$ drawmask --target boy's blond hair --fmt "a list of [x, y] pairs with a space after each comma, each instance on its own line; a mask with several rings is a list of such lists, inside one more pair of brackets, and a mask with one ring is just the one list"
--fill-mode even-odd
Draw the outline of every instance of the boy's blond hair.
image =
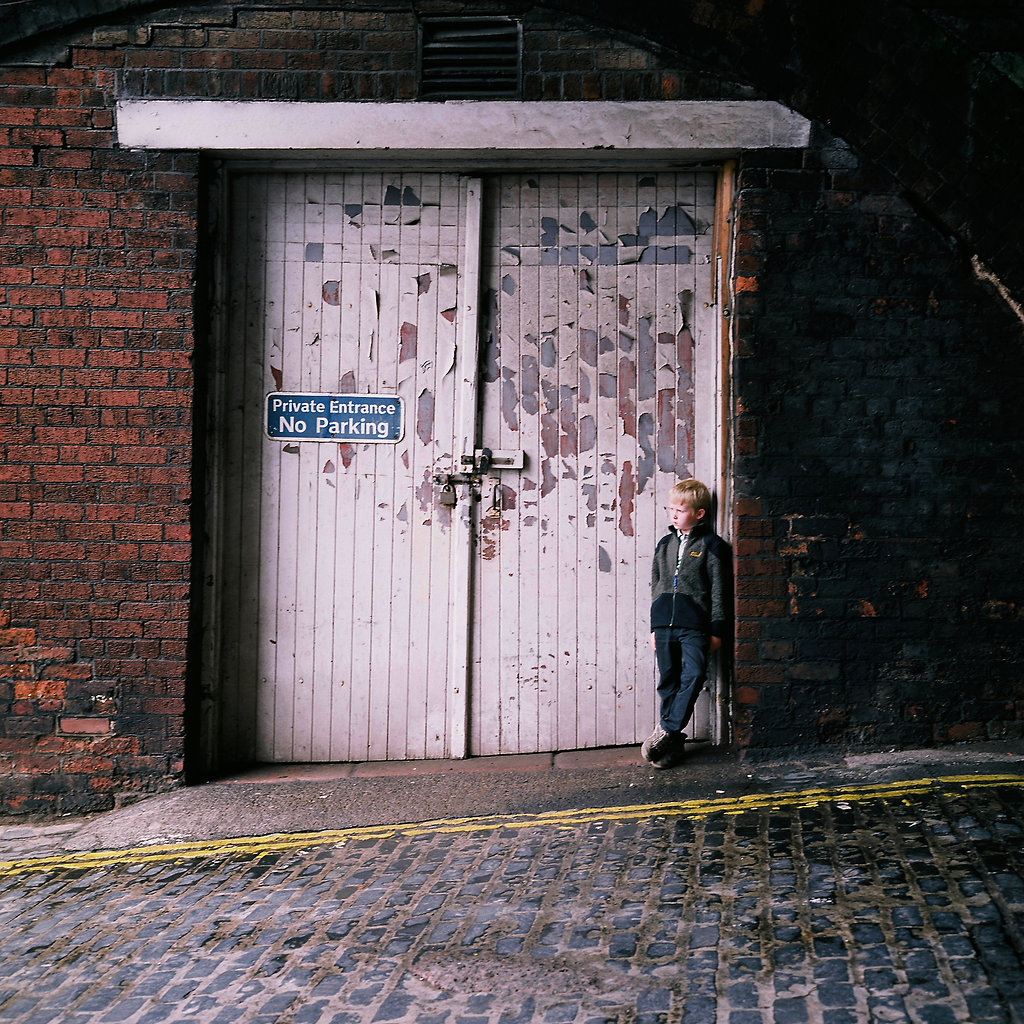
[[699, 480], [691, 478], [675, 483], [669, 493], [669, 501], [673, 501], [677, 504], [686, 504], [696, 511], [703, 510], [707, 515], [710, 511], [711, 505], [711, 495], [707, 486]]

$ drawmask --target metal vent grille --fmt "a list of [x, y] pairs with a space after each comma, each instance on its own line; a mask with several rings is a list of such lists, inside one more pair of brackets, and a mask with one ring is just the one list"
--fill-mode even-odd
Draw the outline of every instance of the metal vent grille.
[[420, 97], [441, 99], [518, 98], [520, 94], [521, 70], [521, 27], [517, 20], [501, 17], [425, 19], [420, 23]]

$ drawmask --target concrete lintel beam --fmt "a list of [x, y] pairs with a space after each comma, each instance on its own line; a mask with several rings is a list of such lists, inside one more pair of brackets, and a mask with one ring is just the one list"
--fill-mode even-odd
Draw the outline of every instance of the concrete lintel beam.
[[744, 151], [774, 148], [801, 148], [807, 145], [810, 125], [805, 118], [772, 101], [535, 102], [454, 101], [443, 103], [406, 102], [382, 103], [188, 100], [121, 100], [117, 106], [117, 135], [121, 147], [212, 152], [226, 156], [320, 154], [377, 154], [421, 160], [429, 156], [456, 157], [485, 162], [505, 155], [551, 159], [636, 159], [655, 154], [677, 158], [718, 159]]

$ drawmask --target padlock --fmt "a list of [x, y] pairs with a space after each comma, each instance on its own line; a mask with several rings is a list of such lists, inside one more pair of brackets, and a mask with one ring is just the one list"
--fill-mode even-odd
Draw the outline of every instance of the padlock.
[[440, 490], [439, 500], [442, 507], [453, 508], [457, 503], [457, 496], [454, 487], [451, 483], [445, 483]]

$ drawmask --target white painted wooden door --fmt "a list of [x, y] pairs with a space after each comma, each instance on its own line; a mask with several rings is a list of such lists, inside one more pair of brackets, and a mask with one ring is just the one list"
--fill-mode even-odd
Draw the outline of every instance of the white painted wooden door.
[[[336, 761], [441, 757], [449, 753], [448, 652], [453, 600], [448, 588], [459, 521], [435, 501], [434, 466], [451, 456], [455, 425], [455, 379], [460, 183], [453, 175], [295, 174], [235, 175], [230, 203], [232, 270], [223, 289], [228, 333], [215, 373], [214, 541], [211, 576], [213, 597], [207, 671], [219, 689], [220, 761]], [[394, 393], [405, 399], [405, 435], [398, 444], [284, 442], [266, 437], [262, 416], [267, 393], [280, 391], [345, 394]]]
[[[508, 175], [492, 179], [485, 190], [483, 248], [474, 241], [480, 189], [452, 174], [236, 174], [231, 180], [229, 252], [234, 253], [222, 292], [224, 331], [213, 374], [210, 541], [206, 679], [216, 698], [221, 763], [421, 758], [566, 749], [637, 742], [653, 722], [653, 669], [647, 630], [650, 557], [662, 531], [666, 489], [694, 467], [694, 354], [714, 341], [710, 296], [713, 174]], [[285, 442], [265, 436], [263, 416], [267, 394], [279, 392], [398, 395], [405, 401], [405, 434], [397, 444]], [[455, 507], [443, 503], [437, 477], [476, 445], [526, 454], [522, 470], [494, 470], [472, 484], [457, 484]]]
[[[649, 644], [650, 565], [655, 543], [667, 528], [663, 507], [671, 484], [694, 473], [695, 431], [716, 429], [714, 422], [694, 423], [694, 364], [698, 346], [715, 348], [715, 317], [711, 297], [715, 175], [709, 173], [510, 175], [493, 180], [485, 193], [484, 275], [489, 319], [484, 364], [481, 443], [493, 449], [526, 451], [523, 471], [496, 473], [484, 488], [475, 588], [471, 745], [477, 754], [568, 749], [633, 743], [648, 735], [655, 721], [653, 659]], [[708, 737], [710, 700], [704, 695], [694, 718], [696, 736]]]

